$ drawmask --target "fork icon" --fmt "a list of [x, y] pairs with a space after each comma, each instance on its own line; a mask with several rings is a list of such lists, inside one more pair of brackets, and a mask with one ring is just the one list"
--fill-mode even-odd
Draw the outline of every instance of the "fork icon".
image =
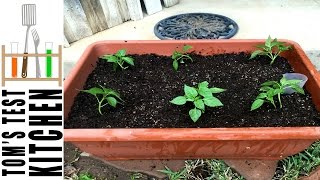
[[[32, 29], [33, 43], [34, 41], [35, 50], [35, 54], [38, 54], [38, 48], [40, 41], [39, 35], [38, 34], [36, 30], [37, 29]], [[36, 78], [40, 78], [41, 77], [40, 66], [39, 62], [39, 58], [40, 57], [36, 56]]]

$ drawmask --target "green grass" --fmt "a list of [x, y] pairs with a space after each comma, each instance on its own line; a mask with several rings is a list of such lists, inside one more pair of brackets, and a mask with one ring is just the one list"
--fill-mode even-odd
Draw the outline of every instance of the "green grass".
[[[242, 176], [238, 174], [234, 171], [221, 160], [214, 160], [216, 159], [208, 160], [199, 159], [197, 160], [190, 160], [186, 161], [184, 167], [178, 171], [172, 171], [169, 167], [165, 167], [165, 170], [159, 170], [168, 176], [169, 180], [246, 180]], [[320, 141], [317, 141], [305, 150], [302, 152], [292, 156], [290, 156], [281, 161], [282, 167], [282, 173], [277, 175], [272, 179], [277, 180], [296, 180], [302, 176], [307, 176], [315, 169], [320, 165]]]
[[174, 171], [167, 167], [166, 166], [165, 170], [160, 170], [160, 171], [168, 176], [169, 180], [202, 180], [244, 180], [244, 178], [236, 173], [222, 161], [220, 160], [207, 160], [199, 159], [197, 160], [190, 160], [186, 161], [185, 165], [182, 169], [178, 171]]
[[169, 168], [166, 165], [164, 170], [159, 170], [159, 172], [161, 172], [167, 175], [169, 179], [170, 180], [182, 180], [186, 179], [186, 170], [187, 169], [183, 168], [182, 169], [178, 171], [174, 171]]
[[318, 141], [312, 144], [312, 145], [302, 152], [292, 156], [290, 156], [281, 161], [281, 162], [283, 166], [283, 175], [280, 176], [282, 177], [276, 177], [276, 179], [285, 180], [295, 180], [302, 176], [307, 176], [315, 169], [320, 165], [320, 141]]
[[88, 173], [80, 173], [79, 178], [79, 180], [94, 180], [97, 178], [95, 178], [91, 175]]
[[130, 180], [137, 180], [143, 177], [144, 176], [140, 173], [134, 173], [130, 175]]
[[75, 173], [70, 176], [72, 177], [64, 177], [64, 180], [96, 180], [96, 178], [92, 176], [92, 175], [87, 172], [83, 173], [81, 173], [78, 175]]

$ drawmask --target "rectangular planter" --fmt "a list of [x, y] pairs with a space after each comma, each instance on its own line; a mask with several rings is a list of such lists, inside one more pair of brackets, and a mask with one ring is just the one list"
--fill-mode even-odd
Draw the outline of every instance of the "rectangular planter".
[[[281, 159], [287, 156], [295, 154], [307, 148], [311, 143], [320, 138], [320, 127], [287, 127], [283, 128], [273, 127], [260, 127], [256, 128], [170, 128], [164, 129], [152, 128], [130, 129], [64, 129], [64, 135], [65, 141], [71, 142], [82, 150], [102, 158], [109, 160], [132, 159], [184, 159], [207, 158], [234, 159], [265, 159], [272, 160]], [[203, 55], [228, 53], [247, 52], [253, 51], [255, 45], [264, 43], [264, 40], [201, 40], [183, 41], [163, 40], [161, 41], [103, 41], [92, 44], [85, 51], [77, 63], [75, 67], [64, 82], [64, 117], [67, 118], [75, 97], [80, 92], [76, 89], [83, 89], [84, 84], [88, 76], [96, 66], [96, 62], [101, 55], [114, 53], [120, 49], [126, 49], [129, 54], [147, 54], [152, 53], [170, 56], [176, 48], [181, 49], [184, 44], [192, 45], [195, 52]], [[320, 110], [320, 75], [301, 48], [297, 43], [287, 40], [280, 40], [292, 46], [292, 50], [284, 53], [281, 55], [287, 58], [295, 72], [304, 73], [309, 79], [306, 85], [306, 89], [312, 96], [313, 102], [319, 112]]]

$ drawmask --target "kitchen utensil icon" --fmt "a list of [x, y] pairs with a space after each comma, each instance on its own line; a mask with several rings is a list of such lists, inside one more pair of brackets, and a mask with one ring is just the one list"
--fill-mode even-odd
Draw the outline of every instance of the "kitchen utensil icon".
[[[32, 31], [33, 40], [35, 48], [35, 54], [39, 54], [38, 53], [38, 48], [40, 41], [39, 35], [38, 34], [36, 30], [37, 29], [32, 29], [31, 33]], [[40, 78], [41, 76], [40, 65], [39, 61], [39, 57], [36, 55], [36, 78]]]
[[[22, 24], [23, 26], [27, 26], [25, 43], [24, 54], [28, 54], [28, 35], [30, 27], [36, 24], [36, 5], [34, 4], [23, 4], [22, 7]], [[22, 75], [21, 73], [22, 78], [26, 78], [27, 76], [27, 66], [28, 56], [23, 56]]]

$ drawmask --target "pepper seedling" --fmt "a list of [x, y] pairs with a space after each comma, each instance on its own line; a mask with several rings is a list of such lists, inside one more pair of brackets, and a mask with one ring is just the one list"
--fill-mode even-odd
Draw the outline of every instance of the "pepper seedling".
[[257, 45], [256, 47], [261, 49], [256, 50], [252, 53], [250, 58], [248, 59], [252, 59], [254, 58], [258, 55], [262, 55], [267, 56], [271, 59], [270, 64], [273, 64], [275, 60], [283, 51], [287, 51], [287, 50], [291, 49], [291, 46], [286, 46], [285, 47], [284, 42], [279, 42], [276, 38], [272, 40], [269, 34], [267, 41], [266, 39], [265, 44]]
[[256, 98], [251, 107], [251, 111], [255, 110], [261, 107], [265, 102], [269, 102], [270, 103], [276, 108], [277, 108], [276, 103], [275, 105], [274, 97], [277, 96], [279, 103], [280, 108], [282, 108], [281, 95], [282, 94], [284, 93], [284, 89], [287, 87], [291, 87], [294, 91], [301, 94], [305, 94], [304, 89], [298, 86], [298, 85], [301, 81], [302, 80], [298, 80], [292, 79], [294, 80], [288, 80], [284, 77], [279, 81], [281, 82], [273, 81], [268, 81], [262, 84], [261, 86], [263, 86], [258, 90], [262, 92], [256, 97]]
[[103, 115], [102, 114], [101, 110], [103, 106], [109, 105], [115, 108], [118, 103], [122, 104], [117, 100], [124, 101], [120, 98], [120, 94], [117, 92], [109, 88], [106, 88], [100, 85], [98, 85], [102, 88], [96, 87], [91, 88], [88, 90], [81, 90], [79, 91], [84, 92], [93, 95], [97, 99], [98, 103], [98, 110], [101, 115]]
[[189, 50], [193, 47], [189, 45], [184, 45], [182, 51], [177, 51], [175, 50], [172, 55], [173, 64], [172, 65], [175, 71], [177, 71], [179, 66], [179, 63], [182, 64], [184, 63], [184, 60], [191, 60], [192, 63], [193, 61], [193, 59], [187, 54], [186, 54], [188, 50]]
[[104, 55], [101, 57], [102, 59], [107, 60], [107, 62], [113, 63], [113, 70], [116, 71], [119, 66], [122, 70], [129, 68], [127, 67], [129, 66], [125, 66], [124, 62], [125, 63], [129, 65], [134, 66], [134, 59], [131, 57], [126, 56], [126, 50], [124, 49], [120, 49], [122, 50], [116, 51], [118, 52], [112, 55]]
[[195, 107], [189, 111], [189, 115], [191, 119], [195, 122], [197, 122], [201, 115], [201, 114], [205, 112], [205, 106], [212, 107], [214, 107], [223, 106], [222, 102], [217, 98], [213, 96], [213, 94], [218, 93], [224, 92], [226, 90], [225, 89], [214, 87], [209, 88], [208, 85], [209, 83], [206, 81], [199, 83], [197, 88], [188, 86], [189, 85], [184, 85], [184, 91], [185, 95], [183, 96], [179, 96], [170, 101], [172, 103], [176, 105], [183, 105], [187, 102], [189, 101], [193, 103]]

